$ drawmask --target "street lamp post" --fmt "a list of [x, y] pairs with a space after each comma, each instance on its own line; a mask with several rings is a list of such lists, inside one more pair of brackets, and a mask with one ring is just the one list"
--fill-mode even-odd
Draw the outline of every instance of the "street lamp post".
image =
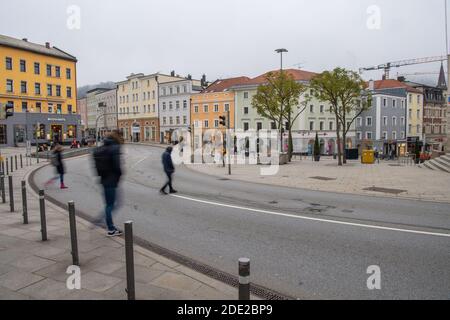
[[[284, 152], [283, 151], [283, 132], [284, 134], [283, 125], [283, 102], [281, 102], [280, 111], [281, 115], [280, 132], [280, 153]], [[280, 64], [280, 75], [283, 71], [283, 53], [287, 53], [288, 51], [288, 50], [284, 48], [279, 48], [281, 49], [276, 49], [275, 52], [280, 54], [281, 63]]]

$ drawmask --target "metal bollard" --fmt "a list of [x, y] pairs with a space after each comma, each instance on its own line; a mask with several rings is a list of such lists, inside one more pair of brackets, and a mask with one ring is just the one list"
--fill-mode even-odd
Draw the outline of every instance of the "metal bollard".
[[69, 213], [70, 232], [71, 238], [71, 246], [72, 250], [71, 252], [72, 256], [73, 264], [79, 266], [78, 246], [77, 241], [76, 219], [75, 212], [75, 206], [74, 201], [70, 201], [69, 203], [68, 201]]
[[1, 190], [2, 202], [3, 204], [6, 203], [5, 186], [5, 177], [3, 174], [0, 178]]
[[39, 193], [40, 208], [41, 226], [42, 241], [47, 241], [47, 229], [46, 224], [45, 205], [45, 195], [44, 190], [40, 190]]
[[13, 158], [11, 155], [10, 160], [11, 163], [10, 164], [10, 170], [12, 174], [14, 170], [13, 166], [14, 162], [13, 164]]
[[239, 300], [250, 300], [250, 260], [247, 258], [240, 258], [239, 261]]
[[124, 223], [125, 229], [125, 244], [126, 264], [127, 282], [127, 286], [126, 290], [128, 298], [128, 300], [135, 300], [135, 286], [134, 267], [134, 263], [133, 240], [133, 231], [132, 227], [133, 223], [132, 221], [128, 221]]
[[20, 155], [20, 165], [22, 169], [23, 167], [23, 158], [21, 153]]
[[15, 169], [17, 172], [18, 168], [18, 160], [17, 155], [14, 156], [15, 162]]
[[26, 186], [26, 182], [24, 181], [21, 182], [22, 190], [22, 196], [23, 214], [23, 224], [28, 224], [28, 220], [27, 203], [27, 199]]
[[9, 191], [10, 207], [10, 212], [14, 212], [14, 202], [13, 185], [13, 178], [12, 176], [8, 176], [9, 187]]
[[6, 159], [6, 175], [9, 175], [9, 162], [7, 158]]

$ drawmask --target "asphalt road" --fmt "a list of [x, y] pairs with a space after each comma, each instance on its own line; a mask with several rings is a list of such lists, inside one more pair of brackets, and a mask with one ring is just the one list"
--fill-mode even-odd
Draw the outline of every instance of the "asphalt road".
[[[163, 149], [134, 145], [124, 147], [125, 176], [121, 188], [121, 204], [115, 219], [117, 226], [127, 220], [134, 220], [135, 234], [151, 242], [232, 274], [237, 274], [237, 258], [246, 257], [251, 258], [251, 281], [296, 298], [307, 299], [450, 299], [450, 204], [445, 204], [318, 192], [219, 179], [211, 176], [196, 173], [182, 166], [177, 168], [175, 186], [180, 193], [176, 196], [161, 196], [158, 191], [164, 181], [160, 160]], [[70, 187], [67, 191], [52, 187], [46, 192], [63, 203], [73, 199], [79, 209], [93, 216], [101, 215], [103, 203], [101, 190], [97, 182], [90, 157], [67, 160], [66, 184]], [[381, 267], [381, 290], [367, 289], [368, 267], [373, 265]], [[47, 166], [36, 174], [35, 181], [40, 187], [53, 173], [53, 169]]]

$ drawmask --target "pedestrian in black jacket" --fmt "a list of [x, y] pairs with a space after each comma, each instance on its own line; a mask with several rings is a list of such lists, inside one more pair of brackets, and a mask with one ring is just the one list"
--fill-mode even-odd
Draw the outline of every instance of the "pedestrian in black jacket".
[[175, 168], [172, 161], [171, 155], [173, 148], [169, 146], [163, 154], [162, 157], [162, 161], [163, 167], [168, 179], [165, 185], [161, 188], [160, 193], [166, 195], [168, 194], [165, 190], [168, 185], [169, 189], [170, 194], [177, 193], [177, 191], [173, 188], [172, 183], [172, 176], [175, 171]]
[[105, 210], [106, 222], [108, 230], [108, 236], [112, 237], [122, 235], [122, 231], [117, 228], [114, 224], [112, 215], [116, 202], [117, 189], [122, 175], [121, 162], [121, 148], [122, 140], [120, 134], [117, 132], [113, 132], [104, 139], [104, 145], [101, 147], [94, 153], [94, 157], [98, 174], [101, 179], [100, 183], [102, 184], [104, 190], [105, 204]]
[[63, 149], [62, 146], [57, 143], [56, 144], [53, 151], [52, 158], [52, 163], [56, 170], [57, 176], [49, 180], [45, 183], [45, 187], [47, 187], [54, 183], [55, 181], [59, 179], [60, 181], [60, 188], [63, 189], [67, 189], [67, 188], [64, 183], [65, 166], [64, 166], [62, 154]]

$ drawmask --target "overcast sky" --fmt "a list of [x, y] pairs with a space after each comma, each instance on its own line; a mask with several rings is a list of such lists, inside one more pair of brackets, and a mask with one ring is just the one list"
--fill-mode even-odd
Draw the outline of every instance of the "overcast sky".
[[[295, 64], [300, 63], [303, 69], [318, 72], [340, 66], [355, 69], [391, 61], [441, 55], [445, 54], [444, 0], [222, 0], [38, 0], [2, 1], [0, 15], [0, 33], [19, 38], [27, 38], [32, 42], [43, 43], [48, 42], [78, 57], [78, 86], [106, 81], [120, 81], [131, 73], [175, 72], [184, 76], [189, 73], [199, 79], [204, 72], [209, 80], [244, 75], [252, 77], [279, 67], [279, 58], [273, 50], [282, 46], [290, 51], [284, 58], [284, 67], [296, 68]], [[422, 72], [439, 72], [440, 63], [435, 63], [393, 70], [392, 74]], [[69, 16], [66, 9], [74, 4], [80, 8], [80, 29], [69, 29], [66, 24]], [[368, 7], [377, 5], [381, 14], [379, 29], [368, 28], [367, 20], [376, 27], [376, 13], [367, 14]], [[365, 73], [364, 78], [379, 78], [381, 73]]]

